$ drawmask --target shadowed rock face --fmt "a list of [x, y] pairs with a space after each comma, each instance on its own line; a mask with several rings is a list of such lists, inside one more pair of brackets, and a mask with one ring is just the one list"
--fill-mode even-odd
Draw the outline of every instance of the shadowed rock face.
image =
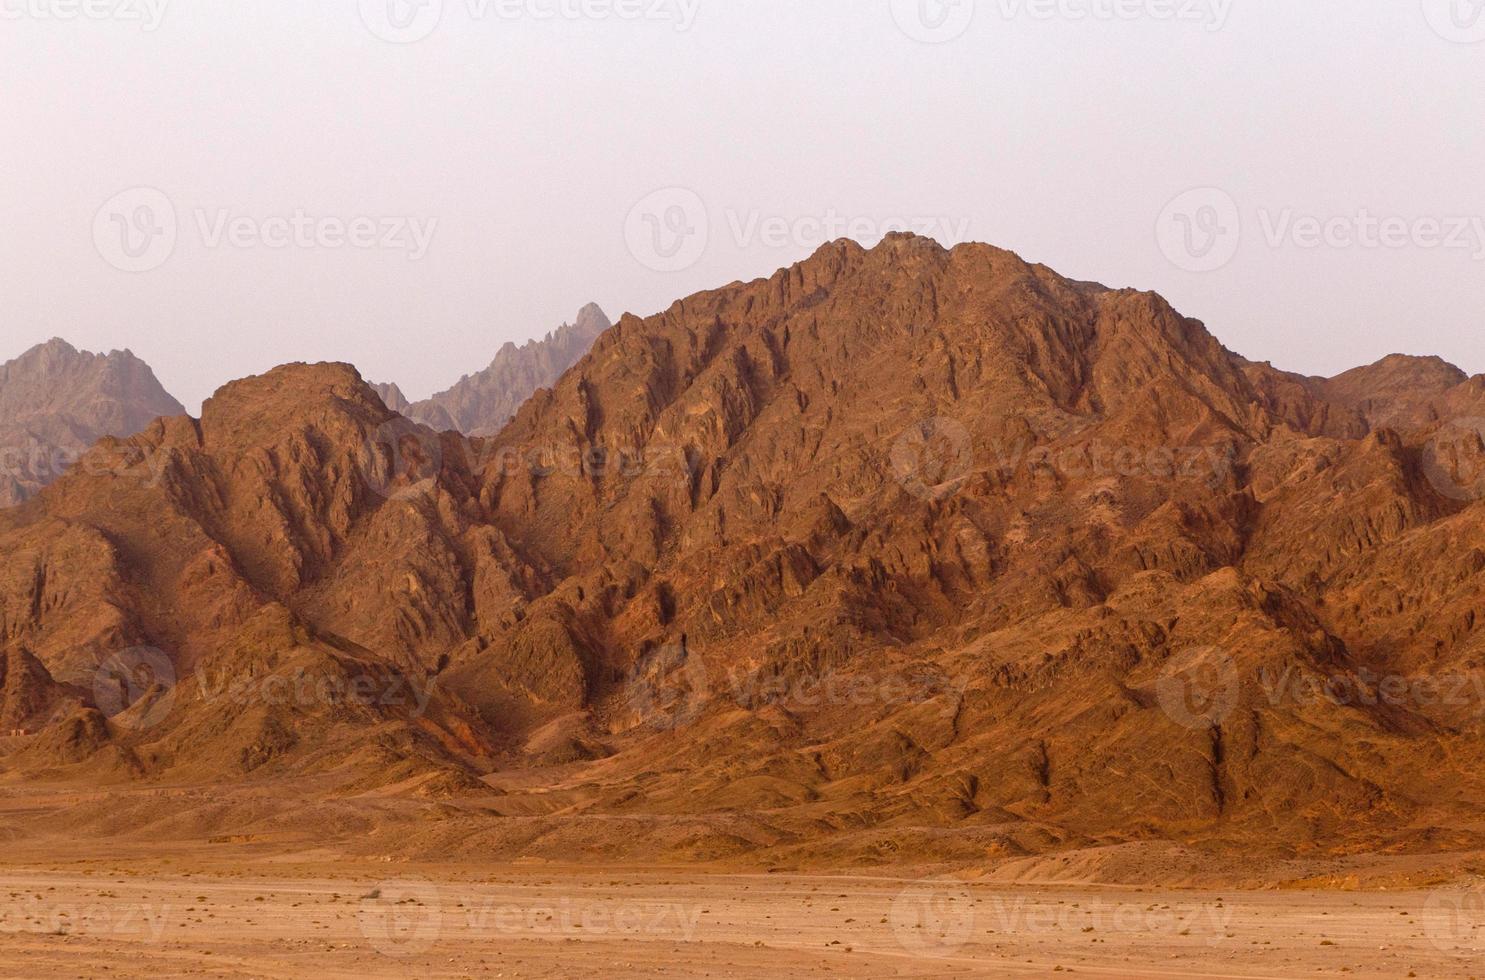
[[[99, 665], [126, 648], [159, 649], [178, 679], [173, 708], [141, 681], [127, 711], [157, 718], [146, 726], [71, 719], [80, 736], [40, 742], [0, 766], [57, 766], [46, 745], [129, 772], [201, 781], [332, 771], [353, 782], [479, 793], [482, 775], [514, 813], [710, 822], [717, 848], [876, 861], [906, 845], [1008, 855], [1155, 838], [1289, 854], [1319, 847], [1478, 848], [1473, 816], [1485, 798], [1477, 620], [1485, 603], [1485, 446], [1469, 419], [1485, 417], [1485, 382], [1404, 358], [1324, 382], [1240, 359], [1156, 295], [1069, 280], [999, 249], [894, 235], [870, 251], [842, 241], [767, 279], [691, 296], [652, 318], [625, 317], [550, 389], [538, 391], [492, 439], [465, 439], [402, 420], [348, 365], [290, 365], [222, 388], [195, 420], [162, 420], [134, 439], [109, 441], [29, 507], [0, 515], [0, 638], [30, 650], [56, 683], [93, 688]], [[426, 705], [204, 698], [224, 677], [277, 678], [295, 671], [426, 691]], [[1417, 678], [1449, 679], [1451, 698], [1420, 696]], [[1378, 425], [1375, 406], [1405, 402], [1391, 427]]]
[[148, 366], [128, 351], [99, 354], [78, 351], [61, 339], [53, 339], [0, 366], [0, 486], [0, 507], [20, 503], [57, 477], [91, 445], [104, 435], [129, 436], [138, 432], [159, 416], [184, 415], [185, 409], [163, 389]]
[[493, 435], [513, 417], [520, 405], [539, 389], [551, 386], [589, 350], [596, 338], [612, 324], [597, 304], [585, 305], [572, 324], [565, 324], [542, 338], [519, 347], [507, 342], [487, 369], [462, 379], [455, 386], [426, 400], [409, 405], [395, 386], [380, 386], [393, 401], [400, 401], [402, 408], [388, 401], [388, 407], [410, 418], [440, 430], [455, 430], [471, 436]]

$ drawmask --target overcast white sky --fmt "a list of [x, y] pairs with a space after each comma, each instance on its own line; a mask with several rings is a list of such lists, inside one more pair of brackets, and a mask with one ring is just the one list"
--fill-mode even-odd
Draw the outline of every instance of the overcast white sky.
[[192, 410], [220, 383], [291, 360], [351, 360], [372, 380], [395, 380], [419, 398], [486, 364], [501, 343], [541, 334], [596, 300], [610, 313], [651, 313], [696, 290], [767, 274], [806, 255], [831, 232], [874, 238], [890, 218], [906, 219], [942, 239], [989, 240], [1076, 277], [1158, 290], [1244, 355], [1312, 373], [1332, 373], [1395, 351], [1441, 354], [1473, 373], [1485, 370], [1485, 9], [1474, 0], [818, 0], [422, 0], [13, 0], [0, 2], [0, 361], [56, 334], [88, 349], [133, 348]]

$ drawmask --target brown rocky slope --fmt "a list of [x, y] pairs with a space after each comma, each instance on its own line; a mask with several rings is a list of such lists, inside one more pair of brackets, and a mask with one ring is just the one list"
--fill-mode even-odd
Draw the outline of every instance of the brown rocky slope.
[[[417, 792], [457, 802], [396, 846], [435, 853], [736, 857], [861, 864], [930, 856], [976, 864], [1077, 847], [1163, 842], [1276, 856], [1481, 848], [1483, 690], [1474, 624], [1485, 601], [1481, 471], [1485, 384], [1406, 359], [1329, 383], [1242, 360], [1155, 295], [1069, 280], [999, 249], [893, 235], [874, 250], [840, 241], [770, 278], [693, 296], [646, 320], [625, 316], [554, 389], [538, 392], [494, 438], [467, 440], [401, 419], [349, 367], [292, 365], [223, 388], [195, 419], [162, 420], [134, 439], [100, 444], [91, 464], [0, 519], [0, 640], [25, 655], [27, 727], [0, 750], [9, 779], [167, 786], [313, 785], [316, 799]], [[1407, 403], [1391, 425], [1379, 425], [1374, 406]]]

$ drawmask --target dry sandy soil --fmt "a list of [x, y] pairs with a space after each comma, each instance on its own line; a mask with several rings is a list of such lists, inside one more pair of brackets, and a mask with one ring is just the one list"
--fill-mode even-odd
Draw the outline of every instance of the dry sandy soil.
[[512, 866], [496, 871], [396, 864], [344, 865], [310, 855], [253, 863], [84, 860], [0, 868], [0, 975], [8, 977], [372, 977], [983, 977], [1079, 974], [1097, 977], [1485, 977], [1485, 906], [1478, 891], [1224, 892], [984, 884], [956, 880]]

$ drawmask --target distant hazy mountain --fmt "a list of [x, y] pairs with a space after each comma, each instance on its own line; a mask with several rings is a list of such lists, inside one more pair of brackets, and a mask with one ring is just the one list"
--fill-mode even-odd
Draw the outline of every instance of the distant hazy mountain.
[[410, 407], [410, 403], [396, 383], [388, 383], [378, 384], [372, 383], [371, 386], [389, 409], [400, 414], [405, 414]]
[[127, 437], [140, 431], [157, 417], [185, 414], [185, 408], [162, 387], [149, 366], [126, 349], [105, 355], [79, 351], [62, 339], [53, 339], [0, 366], [0, 507], [21, 502], [52, 481], [96, 441], [105, 436]]
[[[395, 384], [374, 386], [389, 408], [439, 430], [457, 430], [469, 435], [490, 435], [499, 431], [525, 401], [539, 389], [550, 387], [589, 350], [598, 336], [613, 324], [595, 303], [580, 310], [574, 322], [520, 347], [508, 342], [484, 371], [462, 378], [455, 386], [426, 400], [409, 405]], [[400, 399], [402, 406], [392, 403]]]

